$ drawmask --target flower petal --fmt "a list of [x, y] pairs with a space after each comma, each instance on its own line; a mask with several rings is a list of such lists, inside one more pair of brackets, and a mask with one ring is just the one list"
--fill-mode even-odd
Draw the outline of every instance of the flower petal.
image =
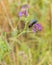
[[19, 12], [19, 16], [22, 17], [22, 12]]
[[36, 28], [33, 28], [33, 32], [36, 32]]
[[33, 27], [37, 27], [40, 32], [42, 30], [42, 28], [41, 24], [37, 23], [33, 25], [35, 26]]

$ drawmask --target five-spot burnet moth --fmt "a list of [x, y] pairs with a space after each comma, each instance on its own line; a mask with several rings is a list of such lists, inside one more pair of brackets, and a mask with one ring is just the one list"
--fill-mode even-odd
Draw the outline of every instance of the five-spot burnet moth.
[[38, 22], [36, 21], [38, 20], [31, 20], [31, 22], [30, 22], [28, 27], [30, 28], [31, 27]]

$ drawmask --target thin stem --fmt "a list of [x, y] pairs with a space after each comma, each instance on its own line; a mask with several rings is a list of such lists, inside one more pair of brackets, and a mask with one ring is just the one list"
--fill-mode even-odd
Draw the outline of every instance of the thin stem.
[[26, 33], [32, 33], [32, 31], [22, 31], [17, 37], [17, 38], [23, 34]]

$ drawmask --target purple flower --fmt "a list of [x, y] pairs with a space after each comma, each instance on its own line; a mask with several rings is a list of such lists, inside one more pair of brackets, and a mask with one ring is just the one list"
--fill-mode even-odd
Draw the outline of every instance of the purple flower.
[[30, 7], [26, 4], [21, 7], [21, 11], [19, 13], [19, 17], [22, 17], [24, 14], [24, 16], [28, 16], [28, 9], [26, 9]]
[[33, 31], [35, 31], [33, 32], [40, 31], [42, 30], [42, 28], [41, 24], [37, 23], [35, 24], [34, 25]]
[[24, 11], [24, 15], [27, 16], [28, 16], [28, 12], [26, 11]]
[[28, 16], [28, 12], [26, 10], [23, 12], [19, 12], [19, 17], [22, 17], [24, 14], [24, 16]]
[[33, 32], [36, 32], [36, 28], [33, 28]]
[[19, 17], [22, 17], [23, 13], [22, 15], [22, 12], [19, 12]]

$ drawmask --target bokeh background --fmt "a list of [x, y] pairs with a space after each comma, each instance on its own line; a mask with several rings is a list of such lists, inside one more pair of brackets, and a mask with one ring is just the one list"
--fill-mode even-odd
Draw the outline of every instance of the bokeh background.
[[[0, 65], [52, 65], [52, 0], [0, 0]], [[31, 27], [30, 29], [28, 26], [31, 21], [32, 20], [34, 19], [39, 21], [37, 22], [40, 23], [42, 26], [42, 30], [37, 32], [33, 32]], [[28, 11], [28, 16], [26, 17], [24, 16], [20, 17], [19, 14], [20, 10], [21, 12], [21, 7], [25, 4], [26, 4], [30, 7], [25, 9]]]

